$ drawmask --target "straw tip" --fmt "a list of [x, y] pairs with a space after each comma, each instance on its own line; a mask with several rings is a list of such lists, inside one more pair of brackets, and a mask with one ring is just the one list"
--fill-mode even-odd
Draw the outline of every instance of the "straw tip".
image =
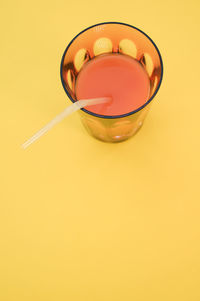
[[27, 146], [24, 142], [20, 147], [21, 147], [21, 149], [25, 150], [28, 146], [28, 144]]

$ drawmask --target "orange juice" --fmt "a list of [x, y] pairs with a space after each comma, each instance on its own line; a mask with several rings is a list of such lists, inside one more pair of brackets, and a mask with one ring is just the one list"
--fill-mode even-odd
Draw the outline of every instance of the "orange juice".
[[77, 100], [91, 98], [106, 97], [108, 96], [112, 98], [112, 102], [85, 107], [88, 110], [97, 114], [114, 116], [128, 113], [135, 110], [143, 105], [148, 100], [150, 92], [150, 81], [147, 72], [139, 62], [130, 56], [119, 54], [104, 54], [106, 55], [101, 55], [93, 59], [86, 63], [78, 75], [75, 88]]

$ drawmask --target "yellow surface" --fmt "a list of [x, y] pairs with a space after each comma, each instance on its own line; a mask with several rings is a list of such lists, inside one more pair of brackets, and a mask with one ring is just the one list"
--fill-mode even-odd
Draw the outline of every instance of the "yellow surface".
[[[0, 176], [0, 300], [5, 301], [146, 301], [200, 301], [200, 248], [199, 137], [199, 119], [200, 103], [199, 98], [200, 4], [198, 0], [138, 1], [128, 0], [120, 1], [82, 1], [20, 1], [1, 1], [0, 16], [1, 43], [0, 48], [0, 96], [1, 102], [0, 133], [1, 141]], [[163, 84], [141, 131], [131, 140], [118, 144], [105, 144], [90, 137], [82, 127], [77, 112], [24, 152], [19, 145], [70, 103], [61, 85], [59, 71], [61, 56], [68, 42], [82, 29], [101, 21], [120, 21], [135, 25], [149, 34], [157, 44], [162, 54], [165, 68]]]

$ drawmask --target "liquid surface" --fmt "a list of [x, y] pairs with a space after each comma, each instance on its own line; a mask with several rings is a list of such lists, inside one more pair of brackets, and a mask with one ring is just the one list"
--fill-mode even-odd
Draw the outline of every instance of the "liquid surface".
[[128, 56], [119, 54], [108, 54], [99, 56], [86, 63], [82, 70], [80, 72], [76, 81], [76, 96], [78, 100], [83, 99], [101, 97], [112, 97], [112, 101], [109, 103], [100, 104], [92, 106], [84, 107], [89, 111], [102, 115], [119, 115], [128, 113], [140, 107], [148, 100], [150, 92], [150, 81], [147, 73], [140, 63], [136, 60]]

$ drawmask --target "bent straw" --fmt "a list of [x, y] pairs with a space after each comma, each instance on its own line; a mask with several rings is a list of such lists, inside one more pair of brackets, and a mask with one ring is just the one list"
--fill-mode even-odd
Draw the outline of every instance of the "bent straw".
[[22, 144], [22, 148], [26, 149], [29, 146], [39, 138], [47, 132], [54, 126], [58, 123], [60, 122], [66, 117], [76, 111], [86, 106], [88, 106], [103, 103], [108, 102], [112, 99], [109, 97], [103, 97], [101, 98], [85, 99], [77, 101], [71, 105], [67, 107], [64, 111], [59, 114], [47, 124], [36, 133], [24, 143]]

